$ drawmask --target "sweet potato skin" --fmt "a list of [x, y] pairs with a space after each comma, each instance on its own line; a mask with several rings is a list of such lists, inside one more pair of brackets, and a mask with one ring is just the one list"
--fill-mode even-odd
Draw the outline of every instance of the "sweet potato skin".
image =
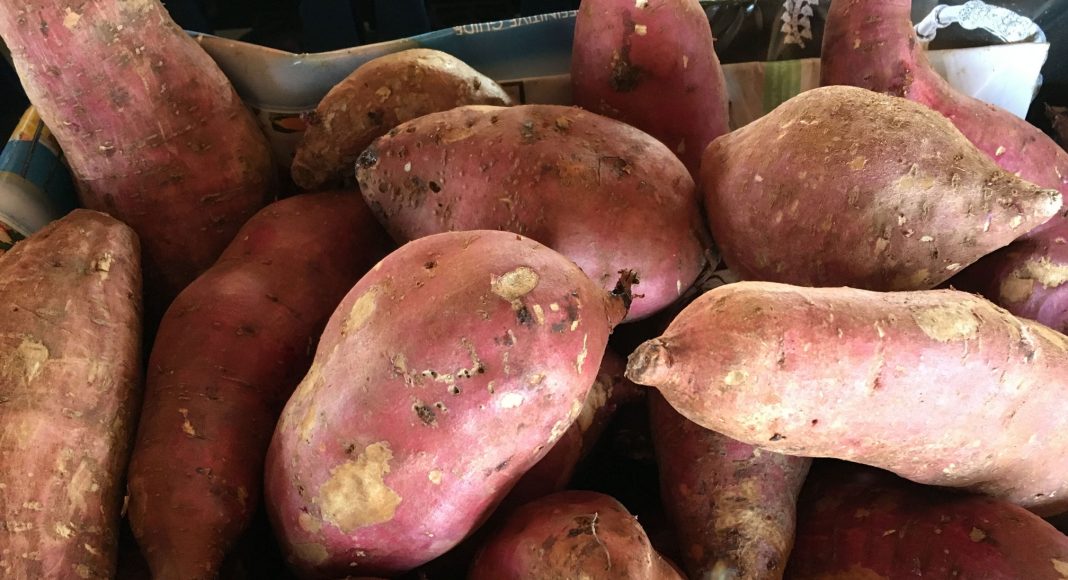
[[1017, 241], [1008, 247], [986, 257], [949, 281], [955, 288], [979, 293], [1015, 315], [1039, 322], [1063, 334], [1068, 332], [1068, 226], [1046, 229], [1041, 235]]
[[[912, 100], [939, 112], [946, 117], [977, 147], [1004, 169], [1042, 187], [1068, 193], [1068, 154], [1041, 130], [1015, 115], [957, 91], [931, 67], [923, 45], [918, 40], [911, 19], [912, 0], [882, 0], [878, 2], [847, 0], [833, 3], [829, 10], [824, 31], [821, 65], [821, 85], [851, 85]], [[1027, 233], [1028, 237], [1040, 235], [1045, 229], [1066, 224], [1066, 212], [1062, 211], [1048, 222]]]
[[10, 48], [18, 72], [29, 97], [63, 149], [77, 183], [82, 205], [114, 216], [131, 226], [139, 235], [144, 253], [147, 312], [157, 318], [180, 290], [213, 264], [244, 222], [272, 198], [275, 175], [267, 140], [219, 68], [189, 35], [176, 26], [158, 0], [117, 1], [113, 0], [27, 0], [4, 3], [0, 10], [0, 36]]
[[387, 253], [389, 240], [359, 196], [347, 191], [301, 195], [271, 204], [251, 218], [217, 262], [178, 296], [164, 317], [149, 361], [144, 410], [129, 475], [131, 525], [157, 580], [215, 578], [226, 555], [249, 524], [259, 503], [264, 459], [281, 408], [308, 369], [316, 340], [339, 302], [364, 273]]
[[729, 131], [729, 115], [726, 82], [713, 46], [713, 36], [708, 18], [697, 0], [584, 0], [576, 18], [571, 74], [574, 103], [587, 110], [623, 121], [654, 136], [676, 153], [693, 175], [698, 175], [703, 151], [711, 141]]
[[399, 242], [441, 232], [480, 229], [506, 230], [535, 239], [570, 258], [606, 290], [614, 287], [621, 270], [633, 270], [641, 280], [627, 320], [641, 319], [672, 303], [693, 283], [704, 264], [704, 250], [709, 242], [697, 201], [693, 180], [679, 160], [660, 142], [630, 126], [577, 108], [545, 105], [525, 105], [507, 108], [474, 106], [428, 115], [400, 126], [378, 140], [360, 157], [357, 173], [362, 193], [385, 227]]
[[[847, 286], [876, 290], [924, 290], [933, 288], [988, 253], [1006, 245], [1061, 210], [1060, 192], [1042, 189], [1005, 172], [974, 147], [942, 116], [914, 102], [851, 87], [826, 87], [801, 93], [758, 121], [715, 140], [705, 152], [701, 178], [705, 207], [712, 233], [728, 265], [744, 278], [809, 286]], [[767, 155], [768, 142], [776, 143], [777, 155]]]
[[557, 579], [570, 578], [586, 578], [593, 580], [682, 580], [683, 576], [656, 552], [637, 520], [619, 502], [607, 495], [586, 491], [565, 491], [542, 498], [517, 510], [482, 549], [471, 566], [468, 580], [505, 580], [531, 578]]
[[508, 509], [523, 505], [541, 497], [564, 490], [570, 482], [579, 463], [593, 450], [619, 406], [639, 400], [646, 392], [625, 378], [626, 360], [609, 348], [604, 354], [598, 374], [591, 388], [578, 418], [540, 461], [527, 471], [509, 493], [498, 509]]
[[6, 301], [0, 324], [0, 505], [4, 518], [0, 530], [0, 576], [11, 579], [64, 578], [110, 579], [115, 575], [124, 477], [140, 400], [141, 360], [141, 276], [138, 240], [130, 228], [108, 216], [90, 210], [75, 210], [0, 256], [0, 290]]
[[881, 580], [910, 577], [942, 579], [1013, 579], [1061, 580], [1068, 569], [1068, 538], [1037, 516], [1009, 502], [971, 494], [960, 494], [910, 483], [885, 472], [854, 465], [835, 465], [815, 468], [799, 504], [797, 544], [788, 567], [788, 577], [803, 580], [828, 580], [834, 578]]
[[412, 49], [379, 57], [360, 67], [328, 92], [309, 119], [308, 126], [297, 149], [292, 166], [292, 177], [296, 184], [306, 190], [355, 183], [355, 163], [359, 155], [376, 139], [403, 122], [431, 113], [466, 105], [484, 105], [507, 106], [512, 104], [511, 97], [495, 82], [449, 54], [429, 49]]
[[680, 548], [683, 567], [690, 578], [781, 579], [794, 542], [796, 501], [811, 464], [811, 459], [763, 451], [757, 447], [736, 441], [700, 426], [680, 415], [657, 393], [650, 397], [650, 424], [660, 472], [661, 495], [678, 537], [684, 543]]
[[445, 553], [478, 526], [522, 474], [540, 459], [578, 417], [606, 346], [609, 329], [626, 314], [619, 300], [602, 291], [569, 260], [533, 240], [505, 232], [473, 231], [435, 235], [409, 243], [384, 259], [348, 293], [326, 327], [310, 370], [285, 407], [269, 451], [265, 473], [267, 505], [280, 542], [294, 568], [304, 577], [333, 577], [344, 574], [396, 575]]
[[1019, 319], [979, 297], [956, 291], [878, 293], [852, 289], [810, 289], [770, 283], [744, 282], [719, 288], [702, 296], [679, 315], [662, 337], [645, 343], [629, 358], [627, 375], [633, 382], [657, 387], [674, 408], [693, 421], [732, 438], [776, 452], [809, 457], [832, 457], [876, 466], [921, 483], [964, 488], [1009, 500], [1047, 516], [1067, 509], [1068, 440], [1057, 428], [1068, 360], [1068, 338], [1034, 322]]

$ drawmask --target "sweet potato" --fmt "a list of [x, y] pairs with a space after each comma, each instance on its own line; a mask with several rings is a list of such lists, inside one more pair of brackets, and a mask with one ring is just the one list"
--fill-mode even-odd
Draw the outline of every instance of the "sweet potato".
[[272, 204], [251, 218], [216, 264], [180, 294], [164, 317], [150, 358], [143, 416], [130, 469], [130, 516], [133, 529], [157, 580], [215, 578], [224, 558], [247, 527], [259, 502], [264, 458], [281, 408], [308, 369], [315, 342], [339, 302], [364, 273], [386, 254], [388, 239], [359, 196], [349, 193], [304, 194]]
[[835, 465], [815, 469], [799, 503], [797, 544], [788, 567], [788, 577], [798, 580], [827, 580], [834, 578], [885, 580], [912, 577], [936, 580], [978, 579], [1031, 580], [1063, 580], [1068, 574], [1068, 538], [1038, 517], [1009, 502], [975, 495], [954, 493], [910, 483], [885, 472], [853, 465]]
[[542, 498], [517, 510], [483, 548], [472, 565], [468, 580], [505, 580], [533, 578], [579, 578], [595, 580], [682, 580], [683, 576], [653, 549], [644, 530], [624, 506], [610, 496], [588, 491], [565, 491]]
[[524, 105], [509, 108], [474, 106], [428, 115], [400, 126], [378, 140], [359, 157], [357, 174], [363, 195], [386, 228], [399, 242], [445, 231], [484, 229], [506, 230], [533, 238], [570, 258], [605, 289], [612, 289], [622, 270], [633, 270], [641, 281], [627, 320], [641, 319], [672, 303], [693, 283], [702, 268], [708, 238], [698, 206], [693, 180], [679, 160], [661, 143], [642, 132], [617, 121], [575, 108], [545, 105]]
[[268, 454], [265, 487], [272, 523], [293, 567], [306, 578], [348, 574], [392, 575], [415, 567], [445, 553], [477, 527], [528, 468], [538, 461], [577, 418], [599, 367], [611, 327], [625, 316], [626, 297], [606, 294], [565, 257], [528, 238], [495, 230], [433, 235], [405, 245], [384, 259], [351, 290], [327, 324], [311, 368], [283, 410]]
[[360, 67], [328, 92], [308, 119], [308, 126], [297, 148], [292, 167], [292, 176], [297, 186], [307, 189], [354, 184], [356, 159], [373, 141], [401, 123], [430, 113], [442, 111], [465, 105], [509, 105], [513, 103], [506, 92], [492, 80], [451, 55], [431, 49], [412, 49], [379, 57]]
[[839, 458], [884, 468], [921, 483], [965, 488], [1010, 500], [1045, 516], [1068, 510], [1068, 435], [1061, 434], [1061, 400], [1068, 394], [1062, 377], [1068, 370], [1068, 338], [1041, 325], [1017, 318], [977, 296], [951, 290], [892, 293], [878, 293], [848, 288], [816, 289], [758, 282], [744, 282], [719, 288], [702, 296], [679, 315], [663, 336], [645, 343], [629, 358], [627, 376], [636, 383], [657, 387], [676, 410], [695, 422], [730, 437], [771, 451], [802, 456]]
[[0, 576], [6, 579], [76, 578], [111, 579], [116, 573], [123, 481], [140, 400], [141, 358], [141, 272], [138, 240], [130, 228], [110, 217], [90, 210], [77, 210], [21, 242], [0, 258], [0, 293], [4, 298], [4, 313], [0, 321], [0, 554]]
[[725, 78], [713, 46], [713, 38], [708, 18], [697, 0], [584, 0], [576, 18], [571, 74], [574, 103], [590, 111], [623, 121], [654, 136], [676, 153], [694, 176], [699, 172], [702, 153], [711, 141], [729, 131], [729, 112]]
[[660, 472], [661, 495], [679, 538], [683, 566], [690, 578], [781, 579], [794, 541], [796, 501], [812, 460], [769, 452], [734, 440], [695, 424], [679, 414], [659, 395], [650, 397], [650, 421]]
[[[821, 84], [826, 85], [851, 85], [912, 100], [939, 112], [949, 119], [967, 139], [1004, 169], [1040, 186], [1068, 193], [1068, 154], [1038, 128], [1007, 111], [958, 92], [930, 66], [923, 43], [918, 41], [911, 19], [912, 0], [890, 0], [870, 1], [844, 0], [833, 3], [829, 10], [824, 31], [821, 65]], [[1039, 235], [1047, 228], [1068, 223], [1063, 212], [1046, 224], [1030, 232], [1029, 236]]]
[[[1032, 185], [1005, 171], [967, 141], [951, 123], [936, 112], [908, 100], [843, 86], [814, 89], [794, 97], [760, 120], [714, 141], [704, 154], [701, 179], [709, 224], [728, 266], [745, 279], [811, 286], [849, 286], [874, 290], [924, 290], [933, 288], [970, 264], [1045, 222], [1062, 207], [1061, 193]], [[768, 155], [769, 143], [774, 143], [775, 155]]]
[[[1011, 113], [958, 92], [930, 66], [923, 44], [919, 43], [911, 21], [911, 0], [889, 0], [880, 2], [835, 1], [829, 12], [823, 40], [822, 84], [847, 84], [910, 99], [942, 113], [977, 147], [1004, 169], [1040, 186], [1068, 192], [1068, 154], [1041, 130]], [[953, 284], [963, 287], [975, 287], [996, 303], [1017, 315], [1034, 319], [1058, 329], [1064, 329], [1068, 322], [1064, 312], [1068, 299], [1063, 283], [1046, 284], [1041, 279], [1056, 281], [1058, 276], [1047, 265], [1063, 263], [1063, 234], [1068, 230], [1068, 220], [1064, 211], [1022, 237], [1027, 239], [981, 260]]]
[[77, 183], [83, 206], [111, 214], [131, 226], [140, 237], [144, 255], [147, 311], [153, 323], [173, 297], [215, 261], [245, 221], [272, 198], [276, 176], [266, 138], [217, 65], [171, 18], [158, 0], [23, 0], [0, 3], [0, 36], [9, 48], [26, 92], [62, 148]]

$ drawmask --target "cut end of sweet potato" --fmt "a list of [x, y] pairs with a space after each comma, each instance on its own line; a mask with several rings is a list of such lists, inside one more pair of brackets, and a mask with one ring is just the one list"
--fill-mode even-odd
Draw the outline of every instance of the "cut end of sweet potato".
[[661, 339], [654, 339], [644, 343], [629, 356], [625, 375], [627, 379], [638, 384], [649, 386], [657, 386], [666, 382], [670, 376], [671, 368], [671, 355], [665, 342]]

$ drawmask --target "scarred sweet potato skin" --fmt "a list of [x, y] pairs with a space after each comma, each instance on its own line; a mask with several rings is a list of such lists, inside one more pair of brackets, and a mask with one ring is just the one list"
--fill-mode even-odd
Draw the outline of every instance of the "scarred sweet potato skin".
[[1068, 509], [1068, 438], [1058, 428], [1068, 366], [1068, 338], [1032, 321], [1019, 319], [979, 297], [956, 291], [878, 293], [846, 288], [812, 289], [770, 283], [744, 282], [719, 288], [702, 296], [681, 313], [661, 337], [645, 343], [629, 357], [627, 377], [635, 382], [657, 387], [674, 408], [693, 421], [732, 438], [773, 451], [800, 456], [838, 458], [883, 468], [920, 483], [964, 488], [1007, 499], [1045, 516]]
[[124, 478], [140, 400], [141, 360], [141, 272], [138, 240], [130, 228], [108, 216], [90, 210], [77, 210], [20, 243], [0, 258], [0, 293], [6, 302], [0, 324], [0, 554], [0, 576], [6, 579], [73, 578], [109, 579], [115, 576]]
[[841, 578], [879, 580], [919, 577], [935, 579], [1062, 580], [1068, 573], [1068, 538], [1044, 520], [1009, 502], [976, 495], [955, 493], [911, 483], [885, 472], [854, 465], [836, 464], [815, 469], [799, 503], [797, 543], [787, 571], [789, 578], [800, 580], [827, 580]]
[[158, 0], [22, 0], [0, 4], [0, 36], [11, 50], [14, 63], [28, 95], [61, 146], [78, 185], [80, 200], [85, 207], [109, 213], [131, 226], [138, 234], [144, 251], [146, 299], [149, 315], [157, 318], [177, 293], [215, 261], [245, 221], [272, 198], [275, 175], [267, 140], [217, 65], [171, 18]]
[[729, 131], [729, 116], [726, 82], [715, 51], [709, 19], [697, 0], [584, 0], [576, 18], [571, 73], [574, 103], [590, 111], [620, 120], [653, 135], [677, 154], [694, 176], [699, 172], [702, 152], [711, 141]]
[[[888, 0], [872, 1], [844, 0], [831, 3], [824, 32], [821, 65], [821, 81], [823, 85], [850, 85], [909, 99], [929, 107], [947, 117], [964, 136], [1005, 170], [1040, 186], [1068, 193], [1068, 154], [1041, 130], [1015, 115], [957, 91], [930, 66], [924, 46], [919, 42], [911, 21], [912, 0]], [[1065, 211], [1030, 232], [1028, 236], [1040, 235], [1045, 229], [1066, 224]]]
[[360, 67], [328, 92], [309, 119], [308, 126], [297, 149], [292, 168], [292, 177], [298, 186], [308, 189], [349, 184], [355, 182], [355, 163], [360, 153], [376, 139], [403, 122], [434, 112], [443, 111], [465, 105], [511, 105], [512, 101], [508, 94], [495, 82], [449, 54], [429, 49], [411, 49], [377, 58]]
[[[874, 290], [924, 290], [933, 288], [970, 264], [1045, 222], [1062, 207], [1061, 193], [1027, 183], [1001, 169], [966, 140], [944, 116], [913, 102], [852, 87], [826, 87], [801, 93], [761, 119], [714, 141], [705, 152], [701, 177], [705, 207], [712, 233], [729, 267], [744, 278], [810, 286], [849, 286]], [[768, 143], [775, 143], [775, 155], [768, 155]]]
[[387, 253], [389, 240], [359, 196], [348, 192], [301, 195], [271, 204], [250, 219], [216, 264], [180, 294], [164, 317], [149, 362], [144, 410], [129, 476], [131, 525], [157, 580], [215, 579], [224, 558], [247, 527], [259, 504], [264, 458], [281, 408], [308, 369], [316, 340], [339, 302], [364, 273]]
[[1068, 225], [1045, 230], [1041, 235], [1021, 240], [985, 258], [949, 281], [958, 289], [978, 292], [1015, 315], [1036, 321], [1062, 333], [1068, 333]]
[[736, 441], [700, 426], [680, 415], [657, 393], [650, 397], [650, 422], [660, 473], [661, 495], [680, 541], [683, 567], [691, 578], [781, 579], [794, 542], [796, 501], [809, 469], [811, 459], [778, 454]]
[[527, 238], [494, 230], [437, 234], [407, 244], [383, 260], [350, 291], [326, 326], [310, 371], [286, 405], [269, 450], [265, 475], [267, 503], [275, 531], [294, 568], [305, 577], [332, 577], [348, 573], [394, 575], [431, 560], [456, 545], [485, 519], [521, 475], [543, 456], [579, 415], [605, 349], [610, 328], [625, 315], [624, 301], [601, 290], [567, 258]]
[[555, 579], [584, 578], [591, 580], [682, 580], [683, 576], [652, 547], [644, 530], [624, 506], [610, 496], [588, 491], [565, 491], [542, 498], [517, 510], [485, 545], [471, 566], [468, 580], [505, 580], [533, 578]]
[[362, 193], [383, 224], [399, 242], [445, 231], [500, 229], [531, 237], [572, 259], [605, 290], [613, 288], [621, 270], [633, 270], [641, 280], [627, 320], [641, 319], [672, 303], [691, 286], [704, 265], [708, 235], [702, 221], [693, 182], [685, 167], [664, 145], [643, 132], [616, 121], [575, 108], [545, 105], [526, 105], [507, 108], [474, 106], [428, 115], [397, 127], [366, 150], [358, 162], [358, 177]]

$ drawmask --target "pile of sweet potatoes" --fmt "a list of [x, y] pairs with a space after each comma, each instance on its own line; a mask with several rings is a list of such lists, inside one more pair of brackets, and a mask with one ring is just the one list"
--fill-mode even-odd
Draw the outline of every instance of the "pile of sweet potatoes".
[[494, 579], [1067, 578], [1068, 538], [1042, 518], [1068, 513], [1068, 434], [1060, 404], [1068, 395], [1068, 231], [1063, 204], [1068, 155], [1031, 125], [957, 94], [931, 69], [907, 19], [911, 2], [835, 0], [824, 42], [824, 87], [798, 95], [754, 123], [730, 132], [726, 86], [706, 16], [697, 0], [586, 0], [577, 16], [572, 67], [575, 106], [517, 103], [495, 82], [450, 54], [415, 48], [372, 60], [336, 85], [312, 113], [288, 172], [300, 193], [272, 204], [276, 174], [263, 136], [226, 78], [153, 0], [25, 1], [0, 6], [0, 36], [10, 46], [28, 92], [63, 145], [87, 207], [57, 221], [0, 256], [0, 507], [0, 575], [6, 578], [313, 578]]

